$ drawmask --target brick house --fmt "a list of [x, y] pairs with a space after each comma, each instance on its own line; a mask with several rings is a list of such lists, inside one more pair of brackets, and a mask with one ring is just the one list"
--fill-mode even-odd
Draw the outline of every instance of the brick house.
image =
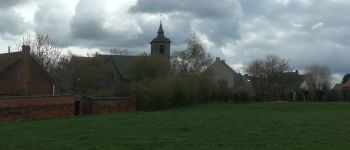
[[53, 79], [49, 75], [46, 71], [42, 69], [36, 61], [31, 57], [30, 52], [30, 46], [22, 46], [22, 52], [16, 52], [0, 54], [0, 94], [3, 95], [51, 95], [54, 83]]

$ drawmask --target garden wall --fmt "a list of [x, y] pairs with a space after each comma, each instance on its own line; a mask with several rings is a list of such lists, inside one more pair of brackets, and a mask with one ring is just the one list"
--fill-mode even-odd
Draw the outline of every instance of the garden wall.
[[70, 95], [72, 96], [51, 96], [29, 97], [8, 97], [0, 98], [0, 121], [10, 121], [30, 119], [44, 118], [48, 118], [65, 117], [74, 116], [75, 102], [79, 97]]
[[59, 96], [47, 96], [25, 97], [4, 97], [0, 98], [0, 121], [12, 121], [32, 119], [46, 118], [67, 117], [79, 115], [90, 115], [107, 113], [122, 112], [127, 112], [136, 111], [136, 101], [133, 97], [117, 98], [90, 98], [86, 96], [80, 95], [63, 95]]
[[131, 112], [136, 111], [136, 102], [135, 98], [131, 97], [111, 98], [106, 99], [106, 98], [103, 99], [99, 98], [95, 98], [83, 97], [82, 106], [83, 107], [82, 114], [89, 115], [93, 115], [109, 113], [122, 112]]

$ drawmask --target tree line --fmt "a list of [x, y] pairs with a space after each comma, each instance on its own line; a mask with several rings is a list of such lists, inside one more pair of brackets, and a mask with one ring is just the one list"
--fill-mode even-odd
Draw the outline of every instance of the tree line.
[[[137, 98], [140, 109], [154, 110], [209, 102], [217, 100], [220, 101], [248, 101], [248, 99], [254, 99], [254, 101], [273, 100], [277, 100], [287, 96], [292, 91], [298, 90], [301, 87], [293, 85], [291, 80], [298, 80], [287, 75], [292, 69], [287, 61], [279, 56], [271, 54], [251, 61], [244, 70], [248, 74], [245, 76], [246, 84], [245, 88], [235, 89], [230, 89], [225, 81], [216, 81], [213, 77], [213, 72], [208, 71], [204, 71], [213, 61], [212, 56], [207, 52], [198, 36], [194, 34], [186, 41], [187, 45], [186, 50], [174, 52], [169, 63], [162, 56], [151, 56], [147, 54], [139, 55], [148, 57], [137, 57], [128, 65], [127, 72], [130, 79], [127, 81], [117, 81], [113, 80], [115, 73], [111, 65], [107, 65], [99, 54], [95, 54], [86, 64], [72, 63], [72, 53], [62, 54], [61, 49], [57, 47], [56, 42], [47, 35], [39, 34], [32, 36], [27, 36], [21, 44], [30, 45], [32, 49], [31, 53], [33, 57], [51, 76], [55, 81], [57, 93], [63, 93], [80, 92], [94, 96], [128, 96], [132, 95]], [[331, 73], [327, 67], [316, 65], [311, 65], [305, 69], [304, 75], [302, 77], [304, 88], [311, 90], [325, 90], [330, 88], [330, 77]], [[125, 55], [128, 51], [114, 48], [110, 50], [111, 54], [118, 55]]]

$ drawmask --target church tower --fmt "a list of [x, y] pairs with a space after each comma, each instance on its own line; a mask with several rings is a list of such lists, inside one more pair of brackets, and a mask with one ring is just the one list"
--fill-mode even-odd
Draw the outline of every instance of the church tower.
[[166, 37], [164, 35], [164, 31], [162, 25], [162, 23], [160, 23], [160, 24], [157, 37], [155, 38], [150, 42], [151, 46], [151, 55], [163, 55], [169, 62], [170, 60], [170, 45], [171, 41]]

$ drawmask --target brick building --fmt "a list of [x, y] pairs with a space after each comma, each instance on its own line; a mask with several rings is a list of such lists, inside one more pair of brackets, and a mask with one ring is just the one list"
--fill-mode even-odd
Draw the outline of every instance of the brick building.
[[16, 52], [0, 54], [0, 95], [51, 95], [53, 87], [53, 80], [46, 71], [42, 69], [36, 61], [31, 57], [30, 52], [30, 46], [22, 46], [22, 52]]

